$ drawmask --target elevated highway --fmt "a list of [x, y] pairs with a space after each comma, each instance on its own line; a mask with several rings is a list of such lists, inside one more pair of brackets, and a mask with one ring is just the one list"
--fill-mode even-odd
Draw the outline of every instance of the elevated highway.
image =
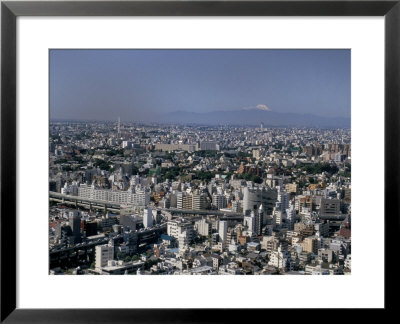
[[52, 201], [61, 203], [75, 206], [76, 207], [80, 206], [91, 210], [94, 209], [98, 209], [106, 211], [108, 210], [114, 212], [119, 212], [121, 208], [121, 204], [116, 203], [107, 201], [89, 199], [76, 196], [68, 195], [50, 191], [49, 194], [49, 200]]
[[[71, 205], [76, 207], [80, 206], [89, 209], [98, 209], [106, 211], [108, 210], [114, 212], [120, 212], [121, 208], [126, 206], [121, 204], [107, 201], [89, 199], [76, 196], [68, 195], [63, 194], [55, 192], [49, 192], [49, 200], [52, 201]], [[235, 212], [224, 211], [218, 210], [191, 210], [187, 209], [167, 208], [157, 208], [155, 209], [170, 213], [173, 215], [183, 215], [187, 216], [206, 215], [219, 217], [220, 219], [235, 220], [243, 220], [243, 214]]]

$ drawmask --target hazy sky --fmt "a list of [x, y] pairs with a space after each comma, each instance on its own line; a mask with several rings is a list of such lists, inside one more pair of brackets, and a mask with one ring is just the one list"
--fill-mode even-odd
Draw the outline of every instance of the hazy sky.
[[235, 110], [260, 105], [266, 105], [271, 111], [304, 113], [333, 117], [350, 117], [350, 50], [50, 50], [50, 119], [116, 120], [120, 116], [122, 121], [137, 121], [150, 120], [168, 112], [180, 110], [193, 111]]

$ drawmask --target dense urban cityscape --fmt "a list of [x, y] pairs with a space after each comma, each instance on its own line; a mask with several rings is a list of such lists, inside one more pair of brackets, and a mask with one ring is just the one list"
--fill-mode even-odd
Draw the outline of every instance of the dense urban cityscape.
[[51, 275], [268, 275], [342, 275], [351, 273], [351, 140], [350, 129], [329, 128], [271, 127], [263, 124], [247, 126], [204, 126], [193, 124], [159, 124], [126, 122], [117, 117], [112, 122], [76, 121], [51, 121], [49, 131], [49, 268]]

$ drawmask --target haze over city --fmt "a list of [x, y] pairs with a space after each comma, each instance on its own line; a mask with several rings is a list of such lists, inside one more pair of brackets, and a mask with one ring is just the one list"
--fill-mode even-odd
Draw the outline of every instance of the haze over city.
[[306, 126], [310, 123], [323, 127], [350, 127], [350, 50], [50, 50], [50, 119], [55, 120], [90, 120], [115, 121], [118, 116], [124, 121], [159, 122], [234, 124], [259, 123], [261, 117], [266, 125], [277, 126]]

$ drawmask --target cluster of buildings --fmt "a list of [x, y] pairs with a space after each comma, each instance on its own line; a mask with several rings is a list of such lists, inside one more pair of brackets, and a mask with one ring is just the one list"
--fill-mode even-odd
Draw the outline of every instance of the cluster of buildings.
[[309, 129], [219, 126], [215, 127], [197, 126], [122, 124], [118, 123], [52, 122], [50, 126], [50, 208], [49, 217], [50, 271], [54, 274], [159, 274], [215, 275], [310, 274], [351, 274], [351, 156], [350, 129]]

